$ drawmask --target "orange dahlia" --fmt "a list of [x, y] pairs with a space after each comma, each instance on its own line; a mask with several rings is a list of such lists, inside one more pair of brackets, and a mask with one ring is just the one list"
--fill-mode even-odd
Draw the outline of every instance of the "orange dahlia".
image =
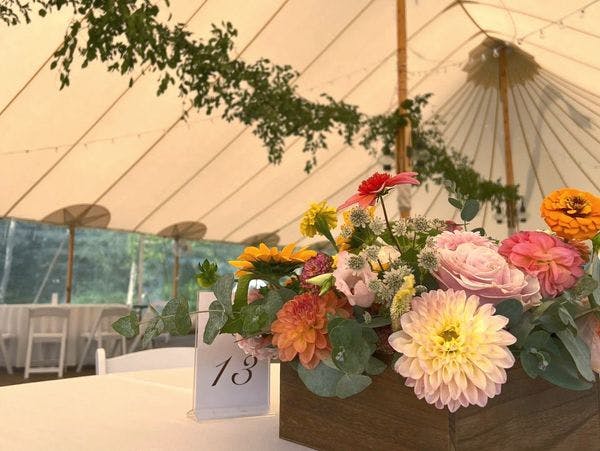
[[563, 188], [551, 193], [543, 200], [541, 208], [541, 215], [550, 228], [558, 235], [564, 238], [583, 240], [592, 238], [597, 234], [600, 229], [600, 198], [597, 197], [587, 192], [569, 188]]
[[327, 336], [327, 315], [331, 314], [346, 318], [350, 317], [350, 307], [345, 298], [341, 298], [331, 291], [322, 296], [308, 293], [296, 296], [285, 304], [277, 314], [277, 319], [271, 324], [271, 332], [273, 333], [272, 344], [278, 348], [280, 361], [292, 361], [298, 354], [301, 365], [309, 369], [315, 368], [321, 360], [329, 356], [331, 351], [331, 345]]

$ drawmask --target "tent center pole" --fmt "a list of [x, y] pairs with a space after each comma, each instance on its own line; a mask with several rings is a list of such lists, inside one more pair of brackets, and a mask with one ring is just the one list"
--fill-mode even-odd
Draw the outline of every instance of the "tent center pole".
[[[503, 45], [499, 50], [498, 64], [499, 72], [499, 88], [502, 106], [504, 139], [505, 167], [506, 182], [507, 186], [515, 186], [514, 178], [512, 154], [510, 128], [509, 108], [508, 97], [508, 84], [507, 61], [506, 57], [507, 47]], [[506, 200], [506, 213], [508, 234], [511, 235], [517, 230], [516, 209], [516, 204], [514, 200]]]
[[70, 304], [71, 300], [72, 287], [73, 269], [74, 249], [75, 239], [75, 225], [70, 223], [69, 228], [69, 240], [68, 251], [67, 270], [66, 291], [65, 302]]
[[[402, 112], [401, 104], [407, 99], [407, 36], [405, 0], [397, 0], [397, 69], [398, 91], [398, 110]], [[410, 138], [410, 125], [409, 124], [399, 129], [396, 135], [396, 173], [410, 171], [410, 160], [407, 154], [407, 146]], [[406, 217], [410, 216], [410, 203], [400, 202], [400, 211], [401, 217]], [[410, 185], [398, 187], [408, 191], [407, 193], [402, 193], [404, 198], [409, 198], [410, 194]]]
[[179, 238], [175, 238], [174, 243], [174, 254], [173, 275], [172, 298], [177, 298], [178, 292], [179, 268], [180, 264], [179, 259]]

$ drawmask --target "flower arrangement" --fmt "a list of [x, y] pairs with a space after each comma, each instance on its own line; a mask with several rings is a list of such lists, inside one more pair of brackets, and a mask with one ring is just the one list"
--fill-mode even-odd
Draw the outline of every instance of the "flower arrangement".
[[[281, 249], [264, 245], [248, 248], [232, 263], [237, 274], [218, 278], [212, 287], [217, 299], [211, 304], [203, 339], [208, 345], [221, 333], [235, 334], [242, 350], [261, 359], [277, 358], [292, 365], [307, 388], [319, 396], [347, 398], [369, 387], [373, 377], [391, 366], [420, 399], [451, 412], [469, 405], [485, 406], [489, 398], [499, 395], [508, 376], [506, 371], [518, 363], [531, 378], [542, 378], [565, 389], [584, 390], [591, 388], [600, 372], [600, 197], [570, 188], [553, 192], [542, 202], [541, 213], [551, 230], [519, 232], [498, 243], [481, 229], [469, 230], [469, 222], [478, 214], [479, 202], [456, 195], [448, 201], [460, 210], [461, 224], [419, 216], [389, 220], [384, 197], [399, 184], [418, 184], [415, 173], [389, 174], [376, 173], [361, 183], [356, 193], [336, 209], [323, 202], [312, 203], [300, 223], [300, 232], [307, 237], [321, 235], [329, 240], [334, 255], [289, 245]], [[264, 281], [261, 289], [249, 288], [252, 280]], [[216, 270], [205, 262], [200, 272], [212, 273]], [[212, 274], [199, 274], [199, 279], [214, 281]], [[376, 206], [380, 205], [384, 218], [376, 216]]]

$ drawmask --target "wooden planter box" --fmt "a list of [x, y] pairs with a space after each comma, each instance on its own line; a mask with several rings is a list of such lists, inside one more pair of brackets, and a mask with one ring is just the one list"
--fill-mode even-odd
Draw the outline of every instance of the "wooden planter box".
[[485, 408], [473, 407], [461, 408], [454, 414], [435, 408], [416, 398], [411, 388], [405, 386], [403, 378], [388, 368], [382, 375], [374, 377], [372, 385], [363, 392], [346, 400], [318, 397], [305, 388], [294, 369], [286, 364], [281, 364], [280, 408], [280, 437], [320, 450], [379, 450], [475, 450], [479, 451], [498, 450], [567, 450], [571, 451], [600, 450], [600, 384], [596, 383], [592, 389], [578, 392], [561, 389], [540, 379], [532, 380], [519, 368], [510, 369], [507, 383], [502, 386], [502, 394], [490, 400]]

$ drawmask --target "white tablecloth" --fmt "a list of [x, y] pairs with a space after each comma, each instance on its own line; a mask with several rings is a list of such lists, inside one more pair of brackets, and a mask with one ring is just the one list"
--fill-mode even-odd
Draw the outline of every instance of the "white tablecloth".
[[[274, 402], [274, 414], [266, 416], [198, 422], [187, 413], [192, 409], [193, 389], [193, 369], [185, 368], [73, 378], [61, 380], [0, 387], [0, 416], [2, 423], [0, 430], [0, 449], [16, 451], [25, 450], [61, 451], [80, 450], [92, 451], [97, 450], [125, 451], [134, 450], [256, 451], [281, 450], [306, 450], [307, 448], [278, 438], [278, 402]], [[272, 364], [273, 398], [278, 400], [278, 366]]]
[[[59, 307], [70, 310], [66, 355], [66, 366], [72, 366], [77, 364], [78, 357], [84, 346], [84, 342], [80, 337], [82, 333], [91, 331], [98, 314], [103, 307], [113, 306], [117, 304], [64, 304]], [[18, 367], [24, 367], [26, 354], [28, 326], [28, 309], [36, 307], [31, 304], [10, 304], [8, 305], [0, 305], [0, 333], [9, 332], [16, 335], [16, 347], [14, 340], [10, 347], [12, 365]], [[33, 362], [49, 361], [57, 356], [56, 347], [51, 344], [37, 344], [31, 357]], [[42, 326], [45, 331], [59, 331], [60, 320], [54, 319], [44, 319]], [[86, 361], [90, 364], [94, 362], [94, 352], [90, 351]], [[5, 362], [0, 362], [3, 367]], [[40, 307], [49, 305], [39, 305]]]

